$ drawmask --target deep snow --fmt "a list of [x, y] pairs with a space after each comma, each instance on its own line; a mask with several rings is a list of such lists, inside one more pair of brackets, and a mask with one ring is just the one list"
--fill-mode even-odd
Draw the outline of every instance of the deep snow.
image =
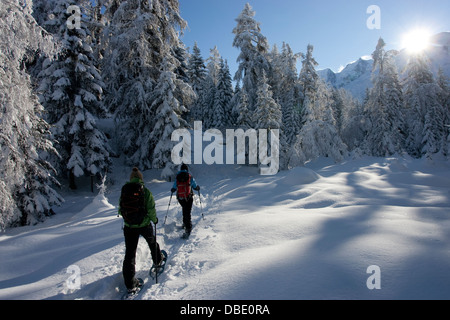
[[[144, 171], [145, 182], [155, 196], [158, 215], [158, 243], [170, 254], [167, 266], [157, 285], [147, 276], [150, 265], [150, 252], [142, 238], [138, 247], [137, 273], [147, 281], [139, 299], [262, 300], [331, 299], [450, 299], [450, 162], [389, 158], [363, 158], [338, 164], [322, 159], [274, 176], [259, 176], [256, 168], [234, 165], [210, 166], [192, 166], [192, 172], [202, 188], [201, 205], [197, 196], [193, 212], [194, 229], [189, 241], [180, 240], [181, 208], [173, 199], [169, 209], [167, 223], [163, 225], [169, 202], [171, 183], [160, 181], [158, 171]], [[116, 166], [111, 178], [116, 184], [109, 185], [104, 196], [91, 193], [87, 184], [75, 192], [64, 190], [66, 202], [56, 210], [58, 214], [39, 225], [8, 230], [0, 235], [0, 299], [119, 299], [124, 290], [121, 272], [124, 250], [121, 218], [116, 217], [120, 186], [127, 180], [130, 169]], [[369, 290], [366, 283], [371, 274], [366, 271], [372, 265], [380, 267], [381, 289]], [[201, 219], [202, 209], [206, 219]]]

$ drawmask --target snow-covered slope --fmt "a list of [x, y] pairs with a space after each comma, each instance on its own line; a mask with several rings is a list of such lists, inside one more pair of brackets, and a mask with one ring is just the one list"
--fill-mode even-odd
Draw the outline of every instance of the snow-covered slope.
[[[168, 210], [171, 183], [158, 180], [160, 172], [152, 171], [144, 172], [146, 182], [154, 194], [160, 221], [168, 214], [167, 223], [158, 225], [158, 243], [170, 254], [167, 266], [157, 285], [147, 275], [150, 264], [150, 251], [141, 238], [137, 255], [137, 274], [147, 282], [139, 299], [203, 299], [207, 300], [244, 299], [450, 299], [450, 165], [447, 161], [430, 163], [420, 160], [388, 158], [364, 158], [335, 164], [323, 159], [275, 176], [259, 176], [256, 168], [235, 166], [193, 166], [192, 170], [202, 189], [201, 204], [197, 196], [193, 214], [195, 227], [189, 240], [180, 240], [181, 208], [174, 200]], [[116, 165], [113, 177], [117, 184], [108, 187], [106, 196], [91, 194], [88, 187], [84, 193], [65, 192], [66, 201], [55, 216], [40, 225], [8, 230], [0, 235], [0, 299], [119, 299], [124, 289], [121, 272], [124, 250], [121, 219], [116, 213], [120, 187], [127, 178], [130, 170]], [[367, 282], [373, 273], [367, 273], [369, 266], [380, 267], [379, 289], [368, 290]]]
[[[329, 69], [319, 70], [318, 73], [321, 78], [334, 87], [339, 89], [343, 88], [350, 92], [354, 97], [362, 101], [365, 96], [366, 89], [372, 87], [371, 78], [373, 60], [365, 58], [362, 58], [350, 63], [341, 71], [336, 73]], [[439, 67], [443, 70], [445, 75], [450, 79], [450, 57], [449, 53], [450, 39], [450, 32], [444, 32], [433, 36], [431, 40], [432, 46], [427, 49], [427, 55], [430, 60], [432, 70], [434, 74], [438, 73]], [[397, 57], [396, 61], [399, 74], [401, 76], [408, 62], [409, 56], [406, 50], [402, 50]]]

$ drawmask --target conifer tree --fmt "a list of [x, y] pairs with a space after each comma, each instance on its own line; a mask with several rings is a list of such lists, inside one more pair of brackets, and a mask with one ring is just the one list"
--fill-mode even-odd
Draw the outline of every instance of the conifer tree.
[[369, 155], [380, 156], [389, 156], [402, 151], [404, 126], [402, 122], [402, 109], [403, 105], [402, 90], [395, 65], [393, 59], [397, 52], [392, 50], [387, 52], [384, 50], [385, 44], [384, 40], [380, 37], [376, 49], [372, 55], [374, 62], [372, 74], [373, 87], [370, 91], [365, 107], [365, 112], [368, 125], [365, 141], [365, 150]]
[[282, 117], [281, 108], [277, 102], [273, 99], [273, 95], [271, 90], [266, 76], [264, 72], [261, 79], [260, 79], [257, 92], [256, 110], [254, 115], [255, 117], [254, 121], [256, 125], [255, 129], [280, 129], [281, 127]]
[[231, 113], [230, 118], [230, 127], [236, 127], [238, 124], [239, 110], [238, 112], [239, 105], [241, 101], [241, 89], [238, 83], [236, 85], [233, 90], [233, 97], [232, 97], [230, 102], [229, 109]]
[[189, 80], [193, 90], [197, 94], [199, 93], [202, 87], [202, 83], [207, 75], [207, 71], [204, 60], [203, 60], [200, 49], [196, 41], [192, 50], [192, 54], [190, 56], [188, 66], [188, 72]]
[[300, 80], [304, 94], [303, 108], [302, 112], [302, 127], [297, 137], [289, 164], [291, 166], [301, 165], [308, 161], [321, 156], [329, 157], [337, 161], [342, 161], [347, 149], [336, 129], [332, 106], [333, 102], [330, 90], [323, 81], [319, 79], [315, 67], [317, 63], [312, 55], [313, 45], [308, 45], [306, 54], [303, 59], [302, 68], [300, 72]]
[[300, 116], [300, 111], [301, 101], [303, 100], [302, 93], [302, 88], [298, 79], [296, 65], [300, 54], [294, 54], [289, 45], [284, 43], [281, 54], [281, 63], [283, 77], [281, 79], [280, 83], [281, 83], [279, 91], [279, 102], [281, 106], [283, 115], [283, 135], [286, 139], [287, 145], [291, 145], [296, 135], [299, 133], [301, 121]]
[[[156, 115], [152, 131], [149, 136], [140, 136], [137, 144], [146, 149], [151, 145], [155, 145], [153, 152], [151, 168], [163, 169], [162, 178], [169, 179], [173, 177], [176, 172], [175, 167], [171, 160], [171, 154], [174, 144], [171, 140], [171, 136], [173, 131], [182, 127], [187, 127], [187, 123], [181, 117], [187, 110], [183, 103], [177, 99], [175, 92], [180, 86], [176, 84], [183, 81], [178, 79], [175, 73], [176, 67], [176, 61], [170, 61], [170, 57], [163, 59], [162, 71], [158, 80], [158, 84], [155, 88], [152, 98], [153, 104], [150, 106]], [[189, 85], [185, 87], [184, 95], [189, 94], [195, 96]], [[142, 163], [146, 164], [147, 159], [133, 159], [135, 163]], [[144, 150], [138, 154], [143, 155], [147, 154], [151, 150]]]
[[440, 88], [439, 101], [443, 107], [444, 115], [444, 127], [445, 131], [443, 137], [444, 137], [443, 142], [443, 153], [448, 156], [449, 155], [450, 141], [450, 88], [447, 77], [444, 74], [444, 73], [441, 67], [438, 72], [437, 83]]
[[284, 71], [284, 67], [283, 63], [284, 63], [282, 55], [279, 51], [278, 46], [274, 44], [271, 51], [268, 54], [268, 61], [270, 65], [270, 69], [267, 75], [269, 85], [273, 94], [273, 98], [277, 101], [280, 101], [282, 87], [282, 83], [285, 77]]
[[201, 119], [203, 120], [203, 127], [206, 129], [212, 128], [214, 119], [214, 104], [216, 92], [216, 87], [213, 78], [208, 74], [203, 84], [203, 90], [200, 99], [199, 104], [202, 111], [202, 115]]
[[291, 166], [303, 165], [307, 161], [315, 159], [319, 157], [328, 157], [337, 162], [342, 161], [347, 151], [347, 147], [343, 142], [336, 129], [331, 107], [333, 102], [331, 92], [324, 82], [320, 80], [317, 83], [317, 90], [309, 101], [309, 94], [305, 100], [306, 117], [303, 125], [295, 143], [293, 155], [290, 161]]
[[254, 19], [255, 13], [252, 7], [247, 3], [241, 13], [236, 20], [237, 24], [233, 31], [235, 35], [233, 46], [241, 50], [237, 60], [239, 63], [238, 69], [234, 78], [239, 84], [242, 80], [242, 88], [245, 88], [248, 95], [249, 110], [254, 111], [256, 107], [256, 103], [258, 86], [258, 82], [265, 71], [268, 74], [270, 67], [267, 55], [269, 50], [267, 39], [261, 32], [260, 23]]
[[298, 80], [298, 74], [296, 66], [300, 54], [294, 54], [292, 50], [288, 44], [283, 43], [281, 53], [275, 44], [270, 54], [270, 63], [271, 67], [268, 79], [269, 85], [271, 86], [274, 100], [281, 106], [282, 118], [280, 132], [280, 168], [283, 170], [288, 168], [288, 162], [293, 148], [293, 144], [300, 128], [300, 110], [302, 93], [300, 84]]
[[[256, 107], [255, 111], [254, 116], [255, 129], [272, 130], [276, 129], [279, 130], [282, 125], [282, 115], [281, 108], [277, 102], [273, 99], [273, 95], [269, 85], [268, 80], [264, 71], [262, 77], [260, 80], [258, 86], [256, 102]], [[267, 145], [271, 151], [273, 147], [279, 148], [279, 146], [274, 146], [270, 144], [272, 140], [270, 136], [271, 133], [267, 135]]]
[[346, 145], [348, 147], [349, 151], [360, 150], [361, 144], [364, 139], [366, 130], [363, 104], [353, 97], [350, 93], [343, 89], [341, 89], [336, 92], [340, 96], [339, 100], [342, 100], [342, 105], [344, 106], [342, 109], [342, 120], [340, 130], [338, 126], [338, 130], [343, 141]]
[[302, 55], [302, 68], [300, 72], [299, 79], [303, 92], [303, 97], [311, 100], [311, 98], [315, 93], [317, 88], [317, 84], [319, 77], [315, 69], [318, 64], [312, 55], [314, 48], [310, 43], [307, 47], [307, 51], [306, 55]]
[[237, 119], [237, 126], [242, 129], [246, 130], [251, 128], [253, 123], [252, 116], [248, 108], [248, 96], [246, 91], [244, 87], [243, 89], [239, 91], [239, 101], [236, 108], [238, 116]]
[[[189, 84], [188, 65], [189, 54], [188, 53], [186, 49], [184, 44], [180, 40], [178, 44], [178, 45], [171, 49], [172, 54], [171, 57], [172, 57], [176, 60], [174, 64], [175, 67], [174, 72], [176, 75], [177, 79], [181, 80], [184, 84], [185, 83]], [[164, 61], [163, 59], [163, 63], [164, 65]]]
[[3, 0], [0, 9], [0, 148], [0, 229], [3, 230], [8, 227], [31, 224], [44, 220], [47, 215], [52, 215], [52, 206], [60, 204], [64, 199], [53, 189], [58, 183], [54, 177], [54, 170], [49, 163], [44, 160], [43, 153], [51, 154], [56, 152], [49, 137], [49, 124], [42, 119], [43, 109], [32, 89], [31, 80], [25, 67], [30, 52], [41, 52], [48, 55], [55, 53], [53, 40], [36, 22], [31, 15], [32, 3], [16, 0]]
[[220, 64], [220, 69], [218, 74], [218, 78], [214, 100], [213, 125], [216, 128], [228, 127], [233, 122], [231, 118], [231, 107], [230, 103], [233, 96], [233, 92], [231, 78], [228, 66], [226, 62], [222, 58]]
[[444, 108], [439, 100], [441, 89], [435, 81], [427, 59], [424, 53], [421, 53], [411, 56], [406, 68], [407, 77], [404, 85], [405, 91], [405, 100], [408, 128], [408, 135], [406, 141], [406, 145], [410, 154], [415, 157], [423, 157], [432, 158], [434, 154], [446, 152], [443, 146], [446, 137], [445, 120], [445, 112]]
[[217, 46], [214, 47], [214, 48], [210, 50], [210, 57], [206, 60], [207, 64], [207, 68], [209, 72], [209, 75], [213, 81], [214, 84], [217, 88], [217, 86], [219, 79], [219, 75], [221, 68], [221, 64], [222, 58], [218, 50]]
[[[179, 10], [179, 4], [177, 0], [156, 0], [150, 1], [130, 0], [123, 2], [110, 4], [116, 6], [112, 12], [111, 24], [107, 29], [108, 41], [105, 51], [105, 56], [103, 66], [103, 75], [107, 85], [106, 102], [115, 113], [115, 119], [119, 126], [118, 133], [121, 143], [121, 151], [125, 154], [127, 163], [134, 166], [140, 166], [143, 170], [151, 168], [155, 154], [156, 143], [159, 139], [153, 139], [155, 133], [154, 128], [156, 113], [153, 102], [154, 93], [162, 72], [169, 72], [162, 67], [164, 59], [178, 69], [181, 65], [179, 57], [172, 48], [180, 48], [179, 34], [187, 25], [180, 15]], [[177, 100], [187, 106], [191, 96], [187, 94], [185, 78], [180, 77], [175, 89], [171, 91]], [[153, 137], [149, 140], [144, 140], [151, 145], [142, 145], [143, 137]]]
[[54, 136], [58, 141], [57, 149], [62, 159], [55, 159], [53, 163], [59, 163], [60, 173], [68, 173], [71, 188], [76, 189], [75, 178], [85, 175], [97, 175], [106, 173], [110, 165], [110, 148], [105, 134], [97, 128], [95, 116], [104, 116], [106, 112], [101, 102], [104, 84], [99, 72], [94, 63], [93, 51], [88, 42], [89, 32], [83, 20], [79, 27], [69, 28], [66, 23], [70, 16], [66, 9], [72, 4], [67, 0], [61, 0], [54, 8], [53, 12], [55, 19], [59, 21], [58, 37], [62, 43], [62, 51], [57, 59], [53, 61], [48, 59], [44, 62], [42, 71], [39, 75], [40, 83], [41, 100], [48, 114], [48, 121], [53, 126], [52, 131]]
[[205, 80], [207, 76], [207, 70], [199, 48], [196, 42], [195, 43], [190, 56], [188, 64], [188, 69], [187, 73], [189, 78], [189, 82], [197, 97], [190, 108], [190, 114], [191, 118], [195, 121], [199, 120], [203, 120], [202, 103], [203, 87]]

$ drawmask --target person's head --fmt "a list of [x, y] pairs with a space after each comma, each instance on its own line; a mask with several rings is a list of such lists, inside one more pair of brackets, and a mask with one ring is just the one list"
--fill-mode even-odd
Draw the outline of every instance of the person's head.
[[130, 180], [133, 180], [131, 179], [137, 178], [143, 181], [143, 175], [136, 166], [132, 170], [130, 177]]
[[188, 171], [188, 166], [187, 165], [183, 163], [180, 168], [180, 170], [181, 170], [184, 171], [182, 170]]

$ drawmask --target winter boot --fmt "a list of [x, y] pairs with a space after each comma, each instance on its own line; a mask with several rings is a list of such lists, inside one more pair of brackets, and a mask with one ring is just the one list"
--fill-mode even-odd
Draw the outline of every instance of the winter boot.
[[140, 289], [143, 285], [144, 284], [142, 279], [137, 279], [135, 278], [133, 282], [133, 288], [131, 288], [127, 289], [128, 293], [130, 294], [134, 293]]

